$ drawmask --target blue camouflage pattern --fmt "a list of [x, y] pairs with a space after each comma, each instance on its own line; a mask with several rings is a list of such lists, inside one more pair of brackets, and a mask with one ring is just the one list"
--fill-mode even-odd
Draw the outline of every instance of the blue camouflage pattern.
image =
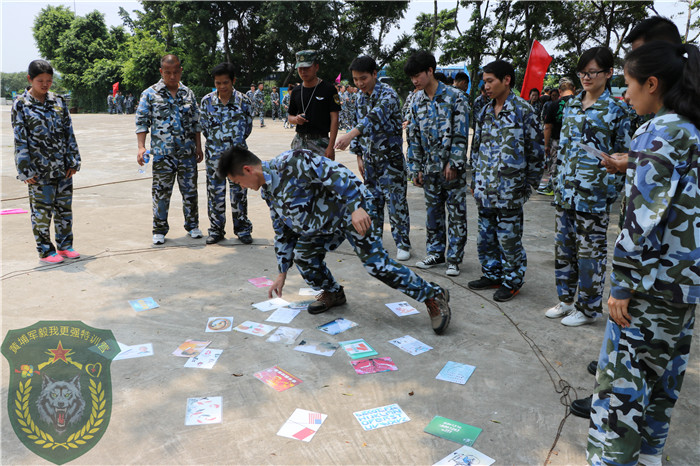
[[500, 282], [512, 290], [517, 290], [522, 287], [527, 266], [527, 256], [522, 243], [523, 225], [523, 211], [522, 207], [511, 209], [498, 209], [478, 206], [478, 224], [477, 251], [483, 277]]
[[271, 108], [271, 117], [273, 121], [277, 118], [277, 119], [281, 119], [280, 96], [279, 92], [272, 91], [270, 94]]
[[253, 98], [253, 104], [255, 108], [255, 112], [259, 118], [261, 126], [264, 125], [264, 103], [265, 105], [264, 92], [259, 89], [254, 92]]

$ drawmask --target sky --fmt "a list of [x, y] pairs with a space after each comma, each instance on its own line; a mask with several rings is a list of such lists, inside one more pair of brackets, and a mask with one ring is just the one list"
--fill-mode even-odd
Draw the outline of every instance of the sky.
[[[34, 42], [32, 34], [32, 28], [34, 19], [41, 9], [50, 4], [55, 6], [63, 5], [75, 11], [80, 17], [96, 9], [104, 14], [107, 26], [118, 26], [123, 24], [118, 14], [120, 5], [130, 12], [141, 7], [138, 1], [125, 0], [117, 2], [111, 1], [93, 1], [80, 0], [70, 1], [0, 0], [0, 13], [2, 26], [0, 64], [0, 71], [7, 72], [25, 71], [28, 63], [35, 59], [41, 58]], [[400, 26], [401, 31], [411, 31], [417, 17], [421, 13], [433, 13], [433, 0], [412, 0], [409, 9]], [[656, 8], [662, 14], [668, 16], [682, 12], [684, 5], [676, 1], [655, 1]], [[454, 8], [456, 1], [438, 1], [438, 10]], [[466, 24], [468, 20], [467, 9], [460, 8], [458, 19], [460, 24]], [[394, 40], [399, 36], [399, 29], [394, 28], [387, 37], [388, 42]], [[675, 21], [683, 33], [685, 26], [683, 18], [677, 18]]]

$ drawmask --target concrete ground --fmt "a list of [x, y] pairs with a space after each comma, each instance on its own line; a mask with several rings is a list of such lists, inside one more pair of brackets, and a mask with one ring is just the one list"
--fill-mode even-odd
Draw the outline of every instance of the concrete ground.
[[[498, 305], [488, 292], [478, 293], [466, 289], [467, 281], [480, 276], [476, 252], [476, 207], [469, 201], [469, 237], [461, 276], [446, 278], [444, 266], [419, 274], [451, 289], [452, 324], [444, 337], [433, 334], [423, 305], [409, 301], [422, 313], [398, 319], [384, 304], [407, 298], [368, 276], [346, 243], [327, 257], [331, 269], [347, 290], [348, 304], [315, 317], [303, 312], [288, 326], [303, 328], [302, 338], [337, 341], [363, 337], [383, 355], [393, 357], [399, 371], [359, 377], [341, 350], [329, 358], [303, 353], [241, 333], [203, 333], [209, 316], [233, 315], [237, 324], [247, 320], [262, 322], [268, 317], [249, 305], [266, 299], [266, 290], [254, 288], [246, 279], [277, 274], [268, 208], [255, 191], [248, 196], [255, 244], [241, 245], [229, 229], [228, 240], [213, 247], [187, 237], [183, 228], [180, 195], [174, 193], [170, 213], [171, 231], [164, 246], [151, 246], [151, 178], [137, 173], [133, 116], [76, 115], [73, 121], [84, 165], [75, 178], [74, 209], [75, 246], [83, 255], [80, 260], [54, 267], [39, 265], [28, 214], [2, 216], [2, 334], [44, 320], [80, 320], [94, 327], [111, 329], [118, 340], [126, 344], [153, 342], [155, 356], [112, 362], [113, 410], [109, 427], [99, 443], [74, 463], [88, 464], [432, 464], [460, 446], [422, 431], [436, 414], [484, 429], [473, 446], [502, 464], [543, 464], [552, 446], [551, 465], [584, 464], [588, 421], [566, 415], [560, 386], [572, 397], [590, 395], [594, 383], [585, 366], [598, 355], [605, 322], [571, 329], [543, 316], [544, 310], [555, 303], [553, 240], [554, 214], [548, 197], [536, 195], [527, 203], [524, 241], [528, 256], [527, 284], [513, 301]], [[681, 398], [676, 408], [665, 454], [668, 465], [700, 464], [698, 344], [694, 345]], [[2, 209], [28, 208], [26, 187], [16, 179], [8, 106], [2, 107]], [[212, 340], [210, 347], [225, 349], [213, 370], [188, 369], [171, 352], [187, 338]], [[296, 408], [319, 411], [329, 416], [310, 444], [275, 435]], [[223, 396], [223, 424], [194, 427], [183, 426], [187, 397]], [[248, 141], [251, 149], [267, 160], [288, 148], [294, 132], [269, 121], [266, 128], [255, 127]], [[364, 432], [351, 413], [397, 402], [412, 420], [407, 423]], [[43, 460], [26, 449], [14, 435], [3, 400], [1, 416], [1, 464], [42, 464]], [[412, 223], [413, 263], [425, 253], [425, 209], [421, 189], [408, 187]], [[251, 374], [275, 364], [304, 380], [298, 387], [279, 393], [257, 381]], [[435, 380], [435, 376], [448, 360], [474, 365], [477, 369], [465, 386]], [[412, 357], [387, 341], [408, 334], [434, 347], [432, 351]], [[315, 327], [342, 315], [360, 325], [335, 337], [320, 333]], [[154, 296], [161, 308], [135, 314], [126, 300]], [[295, 270], [288, 277], [284, 298], [298, 300], [297, 290], [305, 285]], [[201, 228], [207, 230], [205, 175], [200, 170], [199, 191]], [[1, 398], [7, 398], [8, 364], [2, 363]], [[354, 156], [341, 151], [336, 158], [356, 171]], [[396, 251], [386, 225], [385, 243], [391, 255]], [[610, 226], [609, 243], [614, 241], [618, 228]], [[615, 208], [611, 225], [618, 223]]]

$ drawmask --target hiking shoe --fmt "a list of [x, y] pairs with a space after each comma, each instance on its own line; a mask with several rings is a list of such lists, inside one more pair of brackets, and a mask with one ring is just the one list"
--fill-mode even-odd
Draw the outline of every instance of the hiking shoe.
[[154, 234], [153, 237], [153, 244], [155, 245], [159, 245], [164, 244], [165, 240], [165, 235], [161, 234]]
[[308, 313], [315, 314], [323, 313], [333, 307], [341, 305], [346, 303], [346, 297], [344, 293], [344, 289], [341, 287], [339, 291], [335, 292], [323, 291], [316, 296], [316, 300], [308, 306]]
[[215, 244], [223, 240], [225, 236], [217, 235], [209, 235], [206, 239], [206, 244], [209, 245]]
[[588, 396], [588, 397], [580, 399], [575, 400], [571, 403], [570, 408], [570, 413], [578, 417], [585, 418], [590, 418], [590, 414], [592, 401], [592, 396]]
[[447, 265], [446, 275], [451, 276], [458, 276], [460, 273], [459, 265], [457, 264], [451, 263]]
[[239, 241], [244, 244], [251, 244], [253, 243], [253, 239], [251, 235], [249, 234], [243, 234], [238, 237]]
[[539, 189], [536, 190], [537, 193], [543, 195], [549, 196], [553, 196], [554, 195], [554, 191], [553, 190], [550, 186], [546, 186], [546, 187]]
[[61, 256], [68, 259], [76, 259], [80, 257], [80, 254], [77, 252], [72, 248], [69, 248], [65, 250], [58, 250], [57, 253]]
[[411, 255], [410, 250], [400, 249], [398, 249], [396, 258], [400, 261], [405, 261], [409, 259], [410, 259]]
[[501, 285], [498, 290], [494, 293], [493, 298], [496, 301], [501, 302], [505, 302], [510, 300], [514, 297], [519, 293], [519, 289], [513, 289], [505, 285]]
[[592, 375], [595, 376], [596, 374], [598, 365], [598, 361], [596, 360], [594, 360], [589, 363], [587, 367], [587, 371]]
[[563, 302], [559, 302], [558, 304], [552, 307], [545, 312], [545, 317], [554, 319], [557, 318], [561, 318], [570, 314], [575, 310], [573, 304], [567, 304]]
[[54, 264], [60, 263], [64, 261], [64, 258], [56, 253], [57, 252], [53, 252], [48, 255], [48, 256], [40, 258], [40, 261], [47, 263]]
[[431, 321], [431, 325], [435, 333], [439, 335], [443, 333], [449, 325], [451, 317], [451, 310], [449, 304], [449, 290], [445, 289], [441, 289], [441, 292], [433, 298], [426, 300], [425, 302]]
[[483, 276], [480, 279], [471, 281], [467, 283], [468, 288], [472, 290], [481, 290], [497, 288], [501, 287], [501, 280], [496, 280]]
[[566, 326], [572, 326], [572, 327], [594, 323], [598, 319], [595, 317], [588, 317], [580, 311], [576, 310], [565, 317], [561, 321], [561, 323]]
[[195, 239], [202, 238], [203, 236], [202, 232], [201, 231], [198, 227], [194, 227], [196, 228], [191, 229], [188, 233], [189, 236]]
[[440, 256], [431, 254], [428, 254], [423, 260], [419, 261], [414, 265], [419, 268], [424, 269], [428, 269], [433, 267], [439, 264], [445, 263], [445, 259], [444, 256]]

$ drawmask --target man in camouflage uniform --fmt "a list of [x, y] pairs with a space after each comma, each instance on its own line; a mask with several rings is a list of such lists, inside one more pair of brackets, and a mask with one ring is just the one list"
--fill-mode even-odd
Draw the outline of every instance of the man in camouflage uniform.
[[295, 263], [305, 281], [312, 287], [323, 290], [308, 308], [309, 313], [317, 314], [346, 302], [343, 288], [334, 278], [324, 262], [326, 252], [335, 250], [346, 238], [369, 273], [391, 287], [404, 293], [417, 301], [426, 303], [434, 332], [441, 335], [450, 322], [449, 293], [436, 284], [427, 282], [410, 270], [389, 258], [366, 210], [371, 195], [362, 183], [350, 170], [338, 163], [308, 150], [294, 150], [285, 152], [270, 161], [264, 162], [245, 149], [235, 148], [224, 153], [218, 172], [244, 187], [261, 191], [261, 196], [268, 204], [275, 233], [275, 244], [279, 273], [269, 291], [270, 298], [274, 292], [281, 297], [288, 270]]
[[[459, 276], [459, 265], [462, 261], [467, 238], [466, 185], [466, 149], [468, 137], [469, 107], [465, 96], [461, 91], [437, 81], [434, 76], [436, 62], [434, 56], [427, 52], [421, 51], [410, 56], [404, 68], [417, 90], [410, 111], [411, 120], [408, 126], [408, 160], [414, 185], [423, 187], [426, 201], [426, 241], [427, 257], [416, 263], [417, 267], [426, 269], [448, 261], [446, 275]], [[445, 209], [447, 211], [449, 224], [446, 229]]]
[[352, 128], [357, 124], [356, 117], [356, 109], [357, 105], [358, 89], [351, 85], [346, 86], [346, 96], [347, 120], [346, 122], [347, 128]]
[[[215, 244], [225, 238], [226, 210], [226, 179], [218, 179], [216, 172], [221, 154], [226, 148], [236, 145], [247, 147], [246, 140], [252, 130], [253, 117], [251, 109], [252, 105], [245, 95], [234, 88], [235, 80], [235, 73], [232, 63], [221, 63], [212, 70], [216, 91], [206, 95], [201, 102], [201, 122], [202, 130], [206, 138], [205, 155], [207, 182], [208, 213], [210, 225], [206, 244]], [[234, 232], [244, 244], [252, 243], [252, 224], [247, 216], [247, 190], [229, 181], [229, 191], [233, 222]]]
[[588, 439], [587, 458], [591, 464], [660, 464], [669, 429], [672, 411], [680, 392], [686, 370], [693, 331], [695, 310], [700, 299], [700, 245], [697, 234], [700, 215], [698, 172], [700, 152], [700, 130], [685, 117], [663, 109], [632, 141], [627, 172], [627, 217], [614, 249], [611, 279], [611, 295], [607, 302], [610, 315], [600, 352]]
[[345, 150], [350, 144], [350, 151], [357, 155], [358, 166], [365, 183], [373, 198], [368, 211], [380, 239], [383, 235], [384, 221], [384, 204], [388, 208], [391, 230], [397, 249], [397, 260], [406, 260], [410, 259], [410, 216], [406, 197], [407, 191], [407, 177], [406, 164], [402, 149], [403, 141], [399, 95], [387, 85], [377, 81], [377, 64], [371, 57], [363, 56], [355, 59], [349, 67], [354, 80], [361, 92], [357, 100], [356, 113], [357, 125], [349, 132], [338, 138], [335, 149]]
[[523, 206], [533, 190], [537, 187], [543, 171], [543, 157], [542, 134], [537, 116], [530, 105], [523, 99], [513, 94], [511, 89], [515, 79], [513, 67], [509, 62], [498, 60], [484, 67], [484, 89], [491, 101], [484, 106], [478, 118], [471, 160], [473, 193], [478, 207], [478, 219], [479, 231], [477, 247], [483, 277], [468, 283], [469, 288], [479, 290], [491, 288], [498, 288], [493, 297], [497, 301], [508, 301], [518, 293], [523, 284], [527, 263], [526, 253], [522, 244], [523, 224]]
[[275, 121], [276, 118], [281, 120], [280, 109], [280, 98], [279, 89], [275, 86], [273, 86], [271, 94], [270, 94], [272, 121]]
[[264, 84], [259, 82], [258, 88], [253, 95], [253, 103], [255, 107], [255, 111], [260, 120], [260, 128], [265, 127], [264, 120], [264, 115], [265, 111], [264, 108], [265, 104], [264, 93]]
[[143, 157], [146, 151], [146, 134], [151, 131], [150, 151], [153, 164], [153, 244], [163, 244], [169, 230], [168, 215], [170, 200], [176, 177], [183, 200], [184, 227], [192, 238], [201, 238], [202, 234], [199, 228], [197, 189], [197, 164], [203, 160], [201, 141], [200, 115], [194, 93], [180, 82], [182, 68], [177, 56], [169, 54], [162, 57], [160, 71], [162, 78], [159, 82], [151, 86], [142, 93], [136, 114], [136, 130], [138, 145], [137, 163], [144, 165]]

